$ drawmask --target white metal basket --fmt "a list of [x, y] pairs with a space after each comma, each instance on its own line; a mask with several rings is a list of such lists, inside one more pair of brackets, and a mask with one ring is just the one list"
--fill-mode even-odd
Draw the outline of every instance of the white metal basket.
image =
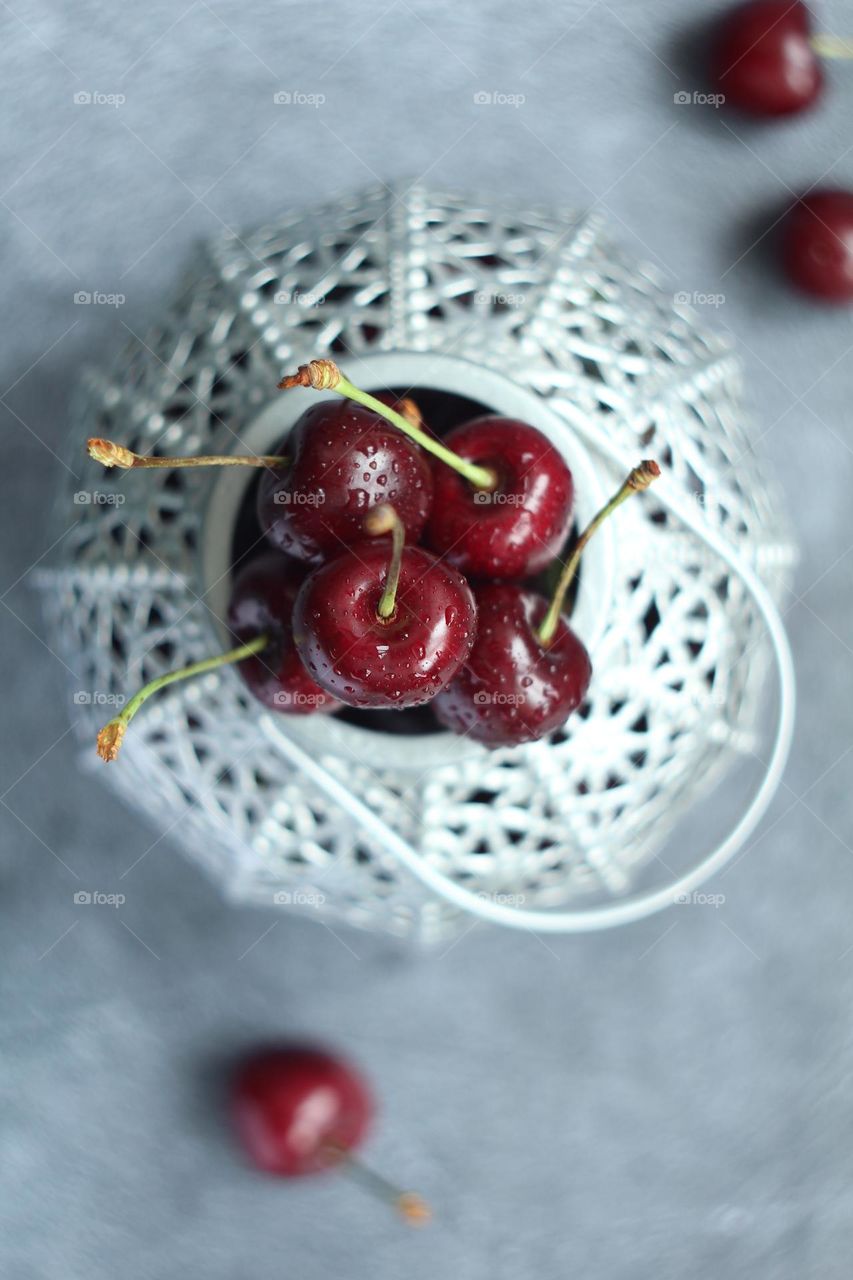
[[[127, 350], [110, 373], [88, 372], [74, 410], [70, 442], [79, 473], [87, 435], [112, 437], [140, 452], [266, 451], [317, 393], [274, 391], [279, 376], [312, 357], [331, 354], [359, 385], [432, 388], [458, 393], [532, 422], [559, 444], [574, 472], [581, 523], [644, 454], [657, 458], [665, 474], [645, 497], [628, 504], [589, 547], [573, 622], [593, 654], [594, 675], [587, 706], [546, 742], [491, 752], [442, 732], [404, 737], [325, 717], [286, 717], [263, 711], [231, 668], [168, 690], [139, 713], [118, 760], [102, 775], [209, 869], [235, 898], [304, 909], [430, 941], [453, 931], [471, 914], [535, 930], [587, 930], [640, 918], [692, 891], [741, 846], [761, 817], [779, 781], [792, 731], [794, 677], [776, 600], [794, 559], [776, 494], [751, 453], [740, 409], [740, 367], [726, 343], [700, 329], [653, 271], [622, 255], [597, 219], [427, 191], [381, 189], [290, 216], [258, 231], [213, 243], [156, 332]], [[222, 641], [234, 519], [250, 473], [244, 469], [103, 473], [92, 464], [85, 488], [60, 496], [63, 528], [76, 498], [78, 520], [42, 581], [53, 641], [79, 676], [78, 719], [88, 752], [109, 702], [176, 665], [208, 656]], [[765, 761], [756, 791], [732, 830], [710, 851], [667, 850], [666, 866], [656, 857], [678, 820], [743, 755]], [[762, 686], [772, 660], [778, 686], [775, 729], [766, 725]]]

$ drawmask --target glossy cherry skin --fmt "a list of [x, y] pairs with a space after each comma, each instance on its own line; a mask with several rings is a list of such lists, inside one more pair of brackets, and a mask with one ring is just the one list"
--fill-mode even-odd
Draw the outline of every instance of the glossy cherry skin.
[[823, 300], [835, 303], [853, 302], [853, 191], [824, 189], [810, 192], [789, 211], [782, 225], [781, 240], [781, 253], [783, 265], [790, 279], [803, 291]]
[[712, 76], [728, 104], [750, 113], [765, 116], [779, 116], [795, 113], [811, 105], [820, 94], [823, 84], [823, 73], [820, 61], [811, 45], [811, 19], [807, 5], [795, 0], [749, 0], [730, 10], [723, 18], [718, 29], [712, 56]]
[[289, 459], [289, 467], [265, 472], [258, 489], [257, 514], [262, 529], [273, 546], [298, 559], [317, 564], [365, 537], [363, 522], [370, 509], [384, 503], [392, 504], [403, 522], [408, 540], [418, 541], [426, 522], [432, 499], [433, 486], [431, 470], [425, 454], [398, 429], [373, 412], [351, 402], [341, 399], [319, 402], [306, 410], [277, 450]]
[[535, 428], [516, 420], [490, 415], [467, 422], [450, 432], [443, 443], [465, 459], [491, 469], [499, 478], [495, 492], [479, 491], [448, 466], [437, 460], [433, 463], [435, 493], [426, 538], [429, 546], [463, 573], [473, 578], [518, 579], [537, 573], [559, 554], [570, 530], [574, 491], [572, 475], [557, 449]]
[[470, 655], [451, 684], [436, 699], [432, 708], [443, 726], [491, 747], [511, 746], [535, 741], [560, 727], [585, 698], [593, 671], [587, 649], [562, 617], [550, 645], [545, 649], [535, 633], [548, 608], [548, 602], [537, 593], [512, 584], [490, 583], [475, 588], [478, 616], [477, 634]]
[[293, 627], [297, 648], [310, 675], [333, 696], [352, 707], [396, 709], [418, 706], [430, 701], [454, 676], [469, 653], [475, 632], [476, 612], [472, 591], [462, 575], [421, 548], [404, 548], [395, 611], [388, 621], [380, 619], [377, 611], [388, 571], [389, 549], [387, 537], [380, 543], [363, 543], [313, 572], [300, 590], [294, 610]]
[[294, 602], [306, 575], [306, 568], [279, 552], [271, 550], [253, 560], [240, 571], [232, 588], [228, 617], [229, 627], [238, 640], [246, 641], [266, 632], [271, 638], [271, 644], [259, 653], [243, 660], [239, 665], [239, 672], [255, 697], [268, 708], [281, 712], [303, 715], [332, 710], [340, 704], [312, 680], [298, 656], [292, 635], [292, 615]]
[[286, 1045], [259, 1050], [239, 1065], [231, 1084], [231, 1109], [236, 1130], [252, 1162], [263, 1172], [289, 1177], [319, 1173], [335, 1166], [342, 1152], [353, 1150], [363, 1141], [375, 1110], [371, 1093], [363, 1078], [347, 1063], [319, 1049]]

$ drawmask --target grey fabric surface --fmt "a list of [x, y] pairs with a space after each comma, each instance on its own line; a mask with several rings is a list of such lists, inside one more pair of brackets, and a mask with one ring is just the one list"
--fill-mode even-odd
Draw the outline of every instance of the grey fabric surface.
[[[486, 1280], [529, 1277], [847, 1277], [852, 1243], [853, 960], [851, 830], [851, 316], [793, 299], [768, 266], [767, 241], [749, 248], [795, 190], [819, 178], [851, 184], [853, 76], [839, 63], [819, 111], [782, 125], [758, 126], [672, 95], [700, 88], [684, 35], [719, 8], [670, 0], [525, 6], [502, 1], [272, 4], [11, 0], [3, 9], [2, 205], [3, 581], [2, 893], [3, 1008], [0, 1274], [13, 1280], [162, 1280], [184, 1274], [226, 1280], [279, 1276]], [[538, 202], [598, 204], [628, 243], [671, 273], [674, 289], [726, 296], [706, 317], [736, 335], [748, 370], [758, 445], [781, 473], [804, 553], [786, 613], [798, 665], [802, 709], [787, 780], [755, 845], [715, 882], [724, 906], [678, 910], [612, 934], [553, 940], [477, 927], [444, 953], [414, 958], [385, 940], [223, 905], [211, 885], [79, 768], [61, 670], [43, 642], [31, 571], [48, 546], [46, 519], [70, 392], [82, 363], [103, 360], [152, 322], [195, 240], [370, 181], [410, 175], [462, 189], [518, 193]], [[355, 1057], [375, 1080], [383, 1107], [370, 1158], [435, 1201], [435, 1226], [415, 1237], [355, 1188], [333, 1180], [284, 1186], [244, 1172], [224, 1129], [218, 1091], [222, 1063], [241, 1046], [281, 1033], [329, 1040]], [[74, 907], [79, 887], [127, 894], [122, 910]], [[123, 307], [74, 306], [75, 290], [125, 294]], [[276, 90], [325, 95], [322, 106], [274, 107]], [[526, 96], [522, 106], [476, 106], [477, 90]], [[822, 7], [824, 25], [850, 34], [850, 12]], [[78, 92], [125, 96], [121, 105], [73, 103]]]

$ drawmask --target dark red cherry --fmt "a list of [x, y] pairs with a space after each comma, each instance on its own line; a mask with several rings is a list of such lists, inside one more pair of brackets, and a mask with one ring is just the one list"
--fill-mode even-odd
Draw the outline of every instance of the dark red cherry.
[[244, 641], [265, 633], [271, 638], [265, 649], [243, 660], [238, 669], [255, 697], [270, 709], [292, 714], [307, 714], [334, 709], [339, 703], [313, 681], [304, 667], [293, 642], [292, 619], [294, 601], [306, 575], [306, 568], [279, 552], [270, 550], [249, 563], [239, 573], [232, 588], [228, 617], [229, 627], [238, 639]]
[[749, 0], [728, 11], [719, 25], [712, 53], [712, 77], [728, 104], [757, 115], [778, 116], [795, 113], [809, 106], [818, 97], [823, 85], [823, 73], [820, 61], [811, 45], [811, 15], [806, 5], [796, 0]]
[[853, 191], [826, 189], [810, 192], [791, 208], [782, 225], [781, 242], [782, 263], [790, 279], [803, 291], [826, 301], [837, 303], [853, 302]]
[[433, 461], [435, 494], [426, 535], [431, 548], [470, 577], [509, 579], [522, 578], [541, 571], [559, 553], [570, 531], [574, 491], [571, 473], [558, 450], [540, 431], [518, 420], [489, 415], [468, 422], [451, 431], [443, 442], [462, 458], [491, 470], [498, 481], [493, 491], [479, 490], [441, 461]]
[[339, 700], [353, 707], [397, 709], [418, 706], [431, 700], [451, 680], [470, 651], [477, 617], [472, 592], [462, 575], [422, 548], [408, 547], [403, 550], [394, 613], [385, 621], [378, 611], [388, 575], [390, 552], [386, 543], [362, 543], [311, 573], [298, 595], [294, 611], [294, 637], [303, 662], [313, 678]]
[[362, 523], [369, 510], [387, 502], [396, 508], [410, 540], [418, 541], [426, 522], [432, 499], [433, 486], [430, 465], [419, 447], [376, 413], [343, 399], [319, 402], [305, 411], [278, 450], [289, 458], [289, 467], [265, 472], [259, 485], [257, 510], [261, 528], [275, 547], [301, 560], [317, 564], [365, 537]]
[[432, 707], [442, 725], [490, 747], [510, 746], [535, 741], [560, 727], [585, 698], [593, 670], [586, 648], [562, 616], [550, 643], [544, 647], [536, 633], [548, 609], [548, 601], [535, 592], [507, 583], [488, 583], [475, 588], [478, 617], [476, 640], [468, 657], [451, 684], [438, 695]]
[[358, 1147], [368, 1132], [374, 1108], [370, 1089], [351, 1065], [319, 1049], [291, 1046], [264, 1049], [244, 1060], [233, 1077], [231, 1095], [233, 1119], [240, 1139], [253, 1163], [264, 1172], [290, 1177], [320, 1173], [340, 1162], [340, 1155]]
[[511, 746], [539, 739], [561, 726], [585, 698], [593, 671], [587, 650], [561, 612], [585, 548], [603, 522], [632, 495], [645, 491], [661, 473], [656, 461], [644, 460], [630, 472], [625, 481], [583, 530], [561, 572], [550, 603], [536, 592], [512, 584], [486, 583], [476, 589], [478, 620], [475, 641], [468, 658], [451, 684], [435, 699], [434, 712], [444, 726], [492, 747]]

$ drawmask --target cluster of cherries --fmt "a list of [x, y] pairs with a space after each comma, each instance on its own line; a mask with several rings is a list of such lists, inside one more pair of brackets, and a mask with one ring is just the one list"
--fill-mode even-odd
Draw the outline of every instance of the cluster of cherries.
[[[820, 56], [853, 56], [853, 43], [813, 34], [810, 11], [801, 0], [747, 0], [727, 12], [717, 30], [712, 49], [711, 72], [713, 82], [731, 106], [759, 117], [791, 116], [811, 106], [820, 96], [825, 83]], [[782, 265], [792, 282], [803, 291], [826, 302], [845, 303], [853, 302], [853, 191], [836, 188], [814, 189], [801, 196], [782, 221], [780, 243]]]
[[257, 514], [268, 548], [238, 572], [230, 599], [229, 626], [239, 644], [228, 652], [160, 677], [142, 689], [100, 733], [97, 746], [104, 760], [114, 759], [132, 715], [153, 692], [178, 679], [235, 661], [254, 695], [269, 709], [300, 715], [334, 711], [341, 707], [402, 710], [431, 703], [441, 725], [494, 748], [535, 741], [562, 725], [585, 698], [592, 670], [588, 652], [562, 612], [585, 545], [603, 520], [631, 494], [646, 488], [660, 471], [654, 462], [642, 462], [578, 537], [549, 600], [529, 582], [561, 554], [573, 525], [574, 484], [562, 455], [539, 430], [521, 421], [488, 415], [461, 424], [440, 440], [425, 427], [413, 402], [371, 396], [352, 385], [331, 360], [315, 360], [279, 384], [334, 391], [341, 397], [314, 404], [299, 419], [275, 455], [243, 457], [145, 458], [107, 440], [89, 440], [90, 455], [108, 466], [256, 465], [265, 469], [257, 492]]

